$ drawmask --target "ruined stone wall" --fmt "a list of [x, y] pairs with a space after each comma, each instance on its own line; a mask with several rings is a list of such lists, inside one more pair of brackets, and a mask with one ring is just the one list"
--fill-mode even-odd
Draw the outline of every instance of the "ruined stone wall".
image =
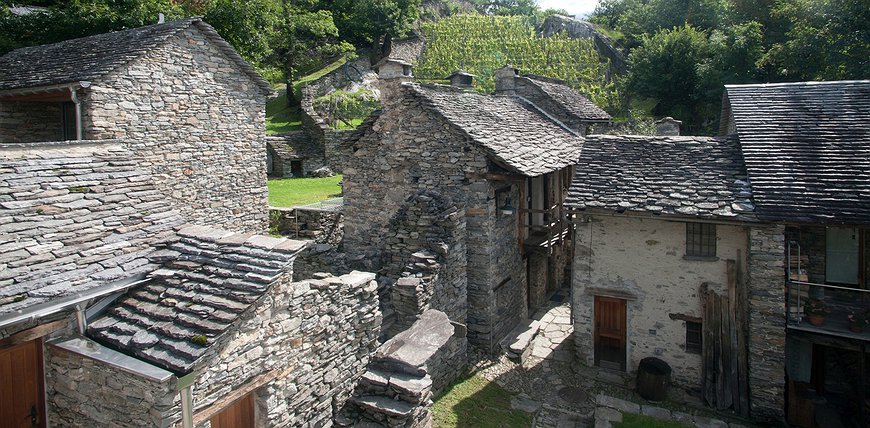
[[174, 377], [163, 382], [134, 374], [53, 346], [45, 346], [45, 377], [48, 419], [51, 426], [68, 426], [169, 427], [173, 426], [172, 415], [178, 405], [178, 395]]
[[236, 65], [214, 46], [195, 27], [191, 27], [125, 66], [94, 82], [83, 94], [85, 139], [120, 138], [130, 141], [129, 148], [144, 159], [142, 166], [150, 169], [158, 188], [187, 219], [235, 230], [264, 231], [267, 226], [267, 208], [265, 128], [265, 95]]
[[785, 246], [783, 225], [751, 228], [748, 271], [749, 277], [749, 308], [748, 312], [749, 324], [749, 370], [750, 410], [753, 419], [781, 422], [784, 414], [785, 339], [784, 264]]
[[61, 103], [55, 102], [18, 102], [0, 101], [0, 143], [21, 143], [63, 141], [63, 123]]
[[707, 283], [710, 290], [722, 295], [727, 289], [726, 260], [738, 260], [738, 250], [745, 258], [748, 246], [747, 229], [739, 226], [717, 225], [717, 258], [709, 260], [689, 260], [685, 258], [686, 227], [684, 222], [618, 217], [592, 216], [589, 222], [580, 222], [577, 226], [575, 240], [573, 309], [575, 342], [579, 359], [590, 365], [594, 364], [594, 300], [596, 295], [625, 299], [627, 312], [627, 371], [634, 373], [641, 358], [655, 356], [667, 362], [673, 369], [672, 377], [677, 384], [694, 388], [701, 384], [702, 356], [685, 351], [686, 328], [685, 321], [670, 318], [668, 314], [679, 314], [691, 317], [702, 317], [700, 288], [702, 283]]
[[[326, 211], [299, 209], [280, 207], [270, 207], [270, 233], [276, 233], [289, 238], [311, 240], [320, 244], [339, 245], [343, 237], [343, 213], [339, 211]], [[308, 273], [321, 272], [324, 270], [316, 270]]]

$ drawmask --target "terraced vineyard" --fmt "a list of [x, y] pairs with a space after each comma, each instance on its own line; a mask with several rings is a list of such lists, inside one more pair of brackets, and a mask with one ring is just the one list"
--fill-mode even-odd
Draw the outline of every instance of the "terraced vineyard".
[[434, 23], [427, 23], [422, 26], [427, 42], [423, 59], [415, 70], [416, 77], [425, 80], [436, 80], [443, 79], [454, 71], [461, 69], [477, 75], [477, 90], [483, 92], [494, 92], [494, 71], [509, 63], [526, 73], [532, 73], [565, 80], [568, 84], [589, 97], [597, 104], [604, 107], [616, 105], [619, 98], [614, 84], [606, 80], [607, 64], [602, 62], [591, 41], [571, 39], [562, 33], [549, 37], [538, 37], [533, 27], [517, 16], [455, 15]]

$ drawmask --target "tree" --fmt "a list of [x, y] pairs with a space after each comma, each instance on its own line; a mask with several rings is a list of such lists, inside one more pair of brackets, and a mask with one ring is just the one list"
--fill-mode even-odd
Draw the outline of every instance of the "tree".
[[395, 37], [400, 37], [405, 35], [410, 31], [412, 24], [418, 17], [420, 0], [335, 0], [331, 10], [342, 38], [358, 46], [365, 46], [377, 43], [382, 35], [389, 34]]
[[870, 22], [870, 8], [865, 0], [786, 0], [778, 3], [772, 14], [788, 22], [784, 41], [772, 45], [764, 61], [767, 65], [771, 66], [780, 79], [789, 80], [809, 80], [862, 79], [870, 77], [870, 30], [867, 23]]
[[269, 65], [268, 61], [273, 55], [273, 45], [278, 35], [278, 26], [281, 21], [281, 4], [276, 0], [246, 0], [242, 1], [228, 0], [211, 0], [206, 3], [203, 18], [248, 61], [261, 70]]

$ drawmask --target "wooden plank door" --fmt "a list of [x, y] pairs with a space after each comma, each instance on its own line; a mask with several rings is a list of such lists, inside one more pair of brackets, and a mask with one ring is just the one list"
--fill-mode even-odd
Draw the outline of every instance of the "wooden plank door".
[[0, 425], [5, 428], [22, 428], [45, 427], [44, 413], [44, 389], [42, 359], [42, 348], [41, 339], [31, 341], [0, 350]]
[[622, 299], [600, 296], [596, 296], [594, 306], [595, 325], [594, 334], [594, 361], [596, 366], [624, 371], [626, 367], [626, 301]]
[[254, 394], [248, 394], [233, 403], [210, 420], [212, 428], [255, 428]]

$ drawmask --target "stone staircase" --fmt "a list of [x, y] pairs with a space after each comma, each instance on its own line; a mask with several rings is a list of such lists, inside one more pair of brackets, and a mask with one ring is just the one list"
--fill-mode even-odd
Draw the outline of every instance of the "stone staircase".
[[524, 319], [518, 323], [516, 327], [500, 342], [500, 346], [508, 357], [523, 363], [529, 356], [531, 352], [531, 345], [538, 333], [541, 327], [540, 321], [529, 319]]

